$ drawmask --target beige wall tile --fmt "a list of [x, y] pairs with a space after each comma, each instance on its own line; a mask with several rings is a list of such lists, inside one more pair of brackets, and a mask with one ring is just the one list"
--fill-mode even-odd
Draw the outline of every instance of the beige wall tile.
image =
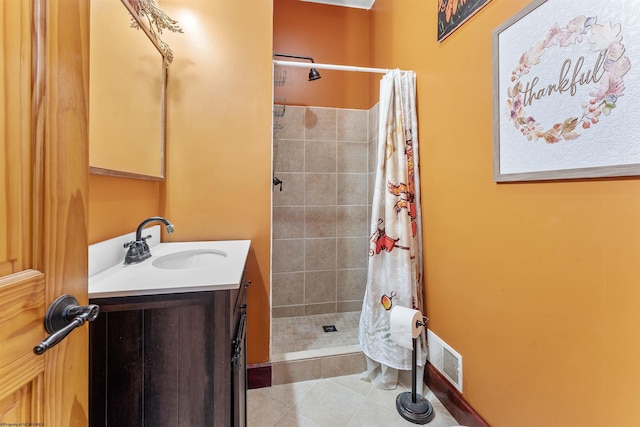
[[278, 127], [274, 131], [274, 137], [280, 139], [296, 139], [300, 140], [304, 138], [305, 129], [304, 124], [304, 113], [305, 107], [293, 106], [286, 106], [284, 116], [278, 119]]
[[367, 276], [367, 269], [360, 268], [362, 269], [337, 270], [337, 300], [341, 301], [358, 300], [362, 301], [365, 291]]
[[300, 271], [304, 270], [304, 239], [281, 239], [273, 241], [272, 269], [273, 273], [279, 273]]
[[338, 109], [337, 112], [337, 137], [339, 141], [357, 141], [366, 142], [368, 135], [368, 110], [360, 110]]
[[278, 173], [274, 175], [277, 177], [283, 182], [282, 187], [282, 191], [280, 191], [280, 186], [273, 186], [272, 190], [273, 194], [273, 206], [302, 205], [304, 204], [304, 174], [300, 173]]
[[343, 142], [341, 141], [337, 143], [337, 171], [343, 173], [366, 173], [368, 167], [369, 145], [371, 144], [360, 142]]
[[274, 273], [272, 276], [272, 303], [274, 307], [279, 306], [286, 306], [300, 304], [304, 303], [304, 272], [294, 272], [292, 273]]
[[302, 238], [304, 237], [304, 206], [281, 206], [273, 208], [272, 227], [273, 239]]
[[304, 199], [306, 205], [335, 205], [337, 196], [337, 177], [335, 173], [329, 173], [325, 174], [321, 173], [307, 173], [305, 176], [305, 190]]
[[336, 312], [341, 313], [359, 311], [362, 309], [363, 299], [353, 301], [338, 301], [336, 305]]
[[368, 205], [371, 206], [373, 199], [375, 184], [376, 178], [376, 174], [374, 173], [370, 173], [369, 172], [367, 181], [368, 183], [367, 188], [368, 186], [368, 193], [367, 197]]
[[336, 248], [336, 238], [316, 238], [314, 239], [306, 239], [305, 242], [304, 259], [306, 271], [331, 270], [335, 271], [337, 263]]
[[304, 303], [307, 304], [331, 302], [336, 302], [336, 270], [320, 271], [307, 271], [305, 274]]
[[[354, 275], [367, 274], [370, 212], [374, 174], [371, 167], [377, 144], [369, 139], [377, 133], [377, 105], [370, 110], [345, 110], [315, 107], [287, 107], [284, 118], [279, 122], [284, 126], [275, 132], [274, 151], [274, 167], [277, 175], [283, 182], [283, 191], [274, 190], [273, 229], [274, 242], [273, 265], [273, 293], [274, 317], [284, 313], [299, 314], [301, 304], [300, 300], [308, 290], [304, 314], [314, 314], [360, 310], [361, 302], [354, 296], [362, 293], [352, 281]], [[304, 285], [304, 280], [299, 283], [288, 282], [284, 273], [303, 272], [311, 273], [305, 280], [311, 279], [304, 292], [296, 293], [295, 288]], [[337, 272], [335, 268], [346, 269], [363, 269], [358, 272]], [[338, 277], [344, 284], [341, 291], [335, 290]], [[288, 243], [282, 239], [294, 239], [296, 243]], [[288, 252], [280, 255], [280, 247]], [[333, 286], [333, 292], [326, 286]]]
[[305, 305], [305, 315], [323, 314], [330, 313], [336, 313], [336, 303], [334, 302], [332, 303], [327, 303], [309, 304]]
[[305, 136], [305, 140], [331, 140], [335, 141], [337, 137], [337, 114], [336, 109], [330, 108], [308, 107], [305, 110], [304, 120]]
[[344, 174], [337, 174], [337, 205], [368, 205], [368, 179], [367, 174], [362, 173]]
[[336, 141], [330, 141], [310, 140], [306, 139], [304, 145], [304, 168], [305, 172], [335, 173], [337, 165], [337, 156]]
[[272, 307], [272, 318], [284, 318], [300, 316], [304, 316], [305, 312], [305, 308], [304, 305], [297, 305], [293, 306], [286, 306]]
[[349, 375], [363, 372], [366, 368], [366, 361], [363, 353], [359, 352], [360, 353], [352, 353], [334, 356], [324, 357], [321, 360], [321, 368], [322, 378], [329, 378], [346, 375]]
[[379, 116], [379, 104], [375, 104], [368, 112], [368, 140], [377, 137], [378, 130]]
[[303, 172], [305, 159], [304, 152], [304, 140], [286, 140], [274, 139], [273, 156], [273, 168], [275, 173], [284, 172]]
[[365, 206], [338, 206], [336, 210], [336, 219], [337, 235], [344, 237], [360, 237], [368, 235], [367, 218], [367, 214], [368, 208]]
[[358, 268], [368, 268], [368, 253], [369, 237], [355, 237], [353, 238], [338, 238], [337, 243], [337, 268], [341, 269]]
[[368, 153], [367, 157], [368, 163], [368, 172], [375, 173], [377, 169], [378, 145], [378, 137], [371, 139], [367, 145], [368, 149]]
[[305, 206], [305, 237], [309, 238], [336, 237], [336, 208], [333, 204], [332, 206]]
[[272, 366], [272, 384], [276, 385], [309, 380], [320, 378], [321, 372], [321, 364], [320, 359], [315, 358], [313, 359], [306, 359], [297, 361], [293, 361], [274, 363]]

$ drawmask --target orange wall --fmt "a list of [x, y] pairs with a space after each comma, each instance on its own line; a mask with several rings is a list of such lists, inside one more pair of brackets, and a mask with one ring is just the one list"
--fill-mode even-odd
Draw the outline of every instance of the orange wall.
[[493, 1], [442, 43], [436, 43], [436, 3], [419, 0], [377, 0], [371, 15], [372, 66], [393, 66], [417, 71], [418, 103], [425, 242], [426, 303], [431, 329], [462, 354], [464, 366], [464, 397], [494, 426], [640, 426], [640, 372], [640, 336], [637, 331], [640, 319], [640, 181], [636, 178], [502, 184], [492, 182], [492, 30], [530, 2], [526, 0]]
[[[303, 2], [299, 0], [274, 0], [273, 23], [273, 52], [313, 57], [316, 63], [369, 66], [369, 12], [365, 10]], [[307, 105], [340, 108], [369, 109], [372, 105], [369, 96], [369, 74], [328, 70], [319, 70], [322, 78], [313, 82], [308, 81], [309, 68], [286, 67], [287, 77], [284, 86], [275, 88], [275, 96], [284, 97], [288, 105]], [[273, 59], [310, 63], [302, 60], [276, 57]]]
[[89, 244], [91, 244], [134, 231], [143, 219], [160, 214], [160, 182], [112, 177], [100, 175], [90, 175], [89, 184]]
[[168, 96], [168, 114], [169, 118], [164, 213], [177, 227], [170, 240], [209, 240], [250, 239], [252, 243], [246, 275], [252, 282], [248, 296], [248, 363], [266, 362], [269, 358], [270, 318], [270, 247], [272, 98], [271, 62], [272, 40], [272, 3], [264, 0], [162, 0], [163, 9], [183, 25], [184, 34], [166, 34], [166, 40], [175, 52], [175, 59], [170, 69]]

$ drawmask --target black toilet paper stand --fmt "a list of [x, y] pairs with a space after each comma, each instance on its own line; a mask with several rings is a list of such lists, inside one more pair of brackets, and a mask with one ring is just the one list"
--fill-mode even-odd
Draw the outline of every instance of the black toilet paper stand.
[[[430, 402], [423, 396], [417, 393], [416, 389], [417, 387], [417, 357], [416, 352], [417, 338], [413, 338], [412, 367], [412, 391], [400, 393], [396, 399], [396, 407], [399, 414], [405, 419], [415, 424], [427, 424], [434, 418], [434, 411]], [[424, 316], [422, 321], [416, 321], [416, 327], [426, 326], [428, 319]]]

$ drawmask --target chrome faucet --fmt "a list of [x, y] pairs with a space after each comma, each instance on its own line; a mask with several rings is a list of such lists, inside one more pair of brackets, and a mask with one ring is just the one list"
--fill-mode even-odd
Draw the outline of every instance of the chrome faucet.
[[162, 217], [150, 217], [141, 222], [139, 226], [137, 227], [135, 240], [124, 244], [124, 247], [128, 249], [125, 259], [124, 264], [131, 264], [140, 262], [151, 257], [150, 250], [146, 240], [152, 237], [150, 235], [142, 237], [142, 230], [148, 223], [157, 221], [164, 224], [168, 233], [174, 233], [174, 225], [164, 218]]

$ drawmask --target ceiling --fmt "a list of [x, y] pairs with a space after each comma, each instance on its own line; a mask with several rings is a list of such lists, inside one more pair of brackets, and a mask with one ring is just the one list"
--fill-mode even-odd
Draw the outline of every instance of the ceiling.
[[371, 9], [372, 6], [375, 0], [300, 0], [302, 1], [332, 5], [356, 8], [363, 9]]

